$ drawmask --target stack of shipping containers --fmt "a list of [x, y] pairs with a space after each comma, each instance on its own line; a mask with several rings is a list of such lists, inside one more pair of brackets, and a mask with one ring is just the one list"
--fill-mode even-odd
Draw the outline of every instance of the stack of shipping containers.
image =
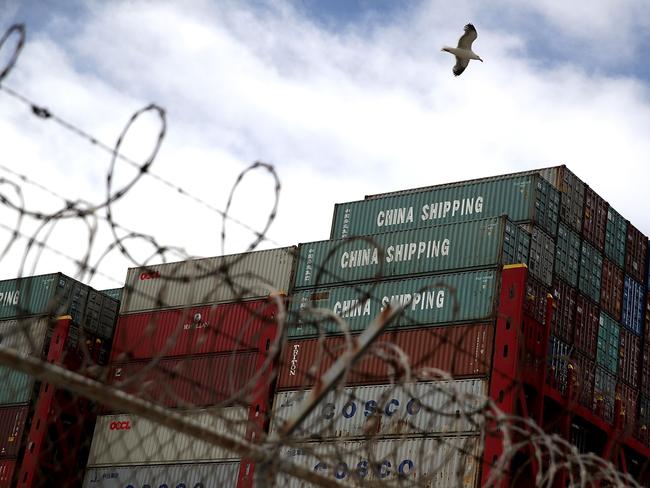
[[[80, 474], [86, 461], [89, 446], [88, 437], [92, 432], [97, 409], [90, 403], [59, 390], [45, 389], [33, 377], [3, 365], [0, 369], [0, 486], [22, 486], [25, 482], [54, 486], [78, 486], [81, 482]], [[76, 370], [92, 364], [106, 365], [113, 335], [119, 302], [60, 273], [0, 281], [0, 332], [3, 344], [27, 355], [59, 362], [69, 369]], [[64, 333], [65, 341], [60, 354], [52, 355], [51, 347], [57, 346], [50, 340], [59, 324], [57, 318], [70, 315], [69, 325]], [[35, 459], [27, 462], [28, 452]], [[34, 454], [34, 445], [38, 446], [38, 453]], [[51, 437], [51, 430], [58, 433]]]
[[[280, 364], [271, 428], [272, 436], [296, 411], [301, 399], [346, 347], [342, 332], [336, 321], [320, 318], [312, 308], [324, 308], [346, 320], [353, 334], [363, 331], [388, 303], [407, 306], [405, 310], [377, 340], [397, 345], [407, 354], [414, 369], [433, 367], [452, 373], [454, 380], [423, 381], [397, 389], [391, 383], [402, 379], [387, 362], [371, 355], [364, 358], [346, 375], [345, 390], [330, 395], [305, 422], [305, 427], [297, 434], [306, 440], [299, 448], [286, 448], [282, 456], [341, 481], [353, 476], [388, 479], [435, 479], [437, 487], [456, 484], [459, 476], [467, 487], [477, 483], [480, 463], [480, 423], [459, 421], [435, 413], [442, 404], [453, 413], [461, 407], [448, 399], [453, 389], [480, 397], [488, 394], [496, 312], [503, 265], [534, 262], [530, 267], [539, 287], [548, 286], [552, 279], [553, 249], [560, 195], [541, 175], [531, 173], [391, 194], [336, 206], [331, 241], [300, 244], [290, 308], [294, 319]], [[354, 453], [368, 437], [369, 423], [372, 418], [373, 459], [361, 459]], [[334, 449], [344, 452], [339, 465], [320, 461], [318, 456]]]
[[[271, 387], [271, 369], [267, 352], [277, 337], [276, 300], [283, 300], [289, 287], [295, 256], [295, 247], [128, 269], [107, 380], [109, 384], [162, 406], [180, 410], [187, 417], [219, 431], [251, 440], [257, 438], [270, 409]], [[134, 415], [112, 412], [97, 419], [84, 487], [163, 486], [252, 486], [253, 466], [250, 461], [238, 459], [234, 453], [211, 445]]]

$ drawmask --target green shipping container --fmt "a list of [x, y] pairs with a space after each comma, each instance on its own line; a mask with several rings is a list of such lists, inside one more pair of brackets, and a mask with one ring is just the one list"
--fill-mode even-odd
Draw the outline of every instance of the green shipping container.
[[122, 296], [123, 287], [119, 287], [121, 288], [117, 288], [102, 290], [100, 290], [101, 293], [115, 300], [120, 301]]
[[476, 219], [506, 215], [514, 222], [530, 222], [538, 225], [552, 236], [556, 236], [560, 198], [558, 191], [538, 173], [513, 176], [504, 176], [436, 186], [405, 192], [368, 197], [366, 200], [337, 204], [335, 208], [331, 234], [331, 238], [336, 239], [364, 235], [370, 235], [393, 231], [411, 229], [429, 225], [463, 222]]
[[627, 237], [627, 222], [620, 214], [610, 207], [608, 209], [605, 242], [605, 255], [615, 263], [623, 270], [625, 267], [625, 257]]
[[11, 404], [20, 404], [29, 402], [32, 396], [34, 385], [34, 378], [26, 374], [9, 367], [4, 366], [0, 366], [0, 405], [4, 406]]
[[555, 274], [560, 278], [573, 287], [577, 287], [580, 262], [581, 242], [580, 237], [567, 226], [561, 222], [558, 227], [558, 231], [557, 242], [555, 248]]
[[597, 364], [614, 374], [617, 374], [619, 361], [619, 353], [620, 325], [613, 319], [604, 313], [600, 313], [597, 346]]
[[583, 240], [581, 248], [580, 265], [578, 287], [580, 291], [592, 299], [595, 303], [600, 303], [600, 296], [603, 260], [601, 254], [592, 246]]
[[573, 173], [564, 165], [555, 167], [538, 170], [555, 188], [561, 192], [559, 215], [560, 220], [568, 224], [576, 232], [581, 233], [583, 220], [585, 196], [585, 183]]
[[311, 287], [339, 283], [367, 281], [387, 277], [410, 276], [462, 269], [494, 267], [499, 265], [528, 262], [530, 235], [503, 216], [488, 219], [380, 234], [370, 237], [354, 238], [306, 243], [300, 245], [294, 288]]
[[313, 308], [329, 310], [346, 321], [352, 332], [361, 332], [388, 305], [406, 305], [404, 312], [389, 325], [390, 329], [410, 327], [420, 327], [453, 322], [475, 322], [493, 319], [498, 295], [500, 272], [494, 269], [451, 274], [434, 275], [425, 277], [379, 282], [368, 284], [300, 291], [295, 293], [290, 307], [292, 321], [287, 334], [291, 337], [315, 336], [321, 331], [329, 334], [342, 333], [339, 326], [333, 319], [324, 319]]

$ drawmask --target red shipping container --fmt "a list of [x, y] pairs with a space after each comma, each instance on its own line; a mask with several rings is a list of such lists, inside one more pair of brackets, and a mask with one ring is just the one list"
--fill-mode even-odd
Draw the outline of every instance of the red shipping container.
[[624, 271], [617, 267], [615, 263], [604, 257], [603, 263], [601, 283], [600, 304], [602, 309], [617, 321], [620, 321], [623, 297], [624, 277]]
[[158, 361], [144, 361], [112, 365], [109, 371], [108, 384], [157, 404], [171, 408], [193, 408], [236, 403], [250, 403], [255, 394], [254, 387], [258, 376], [262, 374], [257, 363], [261, 353], [255, 352], [239, 352], [214, 355], [162, 359]]
[[22, 441], [25, 424], [28, 416], [29, 408], [28, 404], [20, 406], [13, 406], [0, 409], [0, 458], [16, 458]]
[[547, 287], [529, 276], [526, 285], [526, 296], [524, 302], [524, 313], [538, 322], [542, 324], [544, 323], [546, 314], [546, 297], [548, 293]]
[[595, 362], [584, 354], [575, 349], [571, 355], [571, 364], [573, 368], [574, 387], [577, 391], [575, 393], [579, 403], [584, 406], [590, 409], [592, 408], [593, 393], [595, 377]]
[[625, 261], [625, 271], [637, 281], [645, 284], [646, 262], [647, 254], [648, 238], [644, 235], [635, 227], [630, 223], [627, 228], [627, 237]]
[[582, 294], [578, 293], [576, 300], [575, 325], [574, 342], [575, 347], [589, 356], [595, 358], [596, 354], [600, 312], [599, 307]]
[[168, 357], [184, 355], [205, 354], [241, 350], [254, 350], [259, 348], [260, 337], [267, 337], [270, 329], [274, 332], [277, 327], [275, 321], [276, 306], [273, 302], [263, 299], [253, 301], [167, 310], [161, 311], [121, 315], [118, 320], [111, 356], [111, 362], [124, 362], [161, 356]]
[[[382, 334], [374, 344], [375, 352], [379, 347], [389, 358], [381, 358], [369, 351], [347, 374], [345, 384], [352, 386], [389, 383], [403, 378], [396, 355], [391, 346], [397, 346], [407, 355], [412, 369], [416, 370], [426, 367], [438, 368], [449, 372], [456, 377], [477, 377], [489, 375], [491, 367], [492, 349], [494, 337], [494, 324], [473, 324], [472, 325], [442, 326], [403, 331], [393, 331]], [[281, 355], [277, 385], [278, 390], [289, 390], [312, 386], [315, 382], [335, 361], [346, 348], [345, 338], [338, 336], [324, 338], [321, 344], [317, 338], [291, 340], [285, 346]]]
[[624, 327], [620, 327], [620, 336], [619, 365], [618, 369], [619, 379], [634, 388], [638, 388], [641, 354], [641, 338], [636, 335]]
[[570, 344], [573, 344], [574, 328], [574, 321], [576, 305], [576, 297], [577, 293], [576, 289], [559, 279], [555, 279], [553, 285], [553, 295], [555, 299], [555, 304], [552, 318], [551, 333], [562, 340]]
[[16, 466], [16, 460], [2, 460], [0, 463], [0, 488], [10, 488]]
[[638, 418], [637, 414], [638, 398], [639, 391], [621, 382], [618, 382], [616, 389], [616, 395], [621, 401], [621, 410], [624, 415], [624, 425], [628, 428], [633, 428], [637, 422]]
[[586, 186], [585, 191], [585, 196], [583, 220], [582, 233], [583, 237], [597, 248], [599, 252], [603, 252], [604, 248], [607, 220], [607, 214], [609, 205], [590, 187]]

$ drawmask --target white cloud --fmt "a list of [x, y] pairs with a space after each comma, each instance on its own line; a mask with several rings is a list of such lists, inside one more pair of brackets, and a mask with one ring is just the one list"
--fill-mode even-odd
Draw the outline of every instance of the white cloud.
[[[650, 124], [650, 106], [644, 85], [632, 79], [588, 75], [570, 64], [546, 70], [524, 55], [526, 38], [515, 32], [480, 29], [475, 48], [487, 62], [473, 62], [459, 79], [452, 76], [453, 57], [439, 51], [441, 45], [455, 42], [465, 22], [480, 17], [481, 11], [466, 1], [451, 9], [441, 2], [431, 2], [378, 27], [364, 25], [338, 33], [325, 30], [284, 4], [253, 10], [234, 3], [195, 2], [182, 7], [172, 3], [113, 2], [95, 4], [66, 39], [50, 39], [43, 33], [30, 43], [9, 83], [112, 144], [132, 112], [154, 100], [168, 110], [168, 133], [152, 170], [222, 210], [237, 174], [256, 158], [274, 164], [282, 181], [279, 214], [269, 234], [272, 246], [327, 238], [334, 204], [374, 193], [565, 163], [648, 234], [650, 221], [637, 202], [648, 178], [643, 159], [650, 149], [644, 128]], [[28, 174], [67, 195], [99, 201], [104, 197], [104, 176], [110, 157], [59, 129], [51, 122], [36, 120], [13, 101], [0, 96], [0, 138], [10, 141], [13, 162]], [[163, 244], [180, 245], [197, 255], [219, 255], [221, 220], [217, 214], [178, 195], [148, 176], [113, 209], [120, 224], [155, 235]], [[244, 181], [233, 206], [233, 215], [257, 228], [263, 225], [273, 200], [273, 183], [267, 175], [255, 173]], [[128, 138], [123, 151], [141, 160], [150, 150], [157, 126], [150, 120], [142, 120]], [[243, 250], [253, 237], [248, 232], [229, 222], [227, 252]], [[126, 263], [114, 257], [105, 267], [107, 274], [124, 276]], [[84, 243], [58, 235], [56, 244], [78, 254]], [[45, 209], [52, 204], [30, 190], [30, 203]], [[120, 163], [118, 179], [126, 181], [131, 173]], [[138, 253], [144, 257], [151, 249], [145, 246]]]

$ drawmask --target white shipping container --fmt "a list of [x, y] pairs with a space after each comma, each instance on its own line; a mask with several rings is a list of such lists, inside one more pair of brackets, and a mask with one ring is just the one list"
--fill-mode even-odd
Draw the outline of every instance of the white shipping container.
[[[213, 445], [135, 415], [126, 414], [98, 416], [88, 460], [88, 466], [170, 463], [189, 461], [216, 461], [238, 458], [234, 452]], [[207, 409], [183, 413], [189, 419], [216, 430], [243, 439], [245, 435], [248, 417], [248, 407], [229, 407], [231, 408]]]
[[34, 318], [18, 320], [15, 319], [0, 321], [0, 334], [2, 346], [11, 348], [23, 353], [41, 357], [43, 347], [47, 332], [48, 322], [48, 317], [32, 317]]
[[[320, 404], [302, 423], [302, 428], [292, 435], [298, 438], [344, 438], [414, 434], [475, 432], [482, 428], [484, 418], [480, 413], [486, 399], [488, 385], [485, 379], [464, 379], [437, 381], [399, 385], [382, 385], [351, 387], [329, 392]], [[271, 436], [288, 420], [294, 417], [303, 399], [309, 390], [278, 392], [275, 397], [270, 429]]]
[[[262, 298], [273, 292], [288, 292], [296, 247], [283, 248], [155, 265], [128, 269], [121, 302], [120, 314], [171, 308], [228, 302], [244, 299]], [[223, 268], [228, 270], [228, 278], [233, 282], [228, 284]]]
[[[425, 486], [429, 488], [447, 488], [454, 487], [475, 488], [477, 484], [481, 437], [477, 436], [460, 437], [417, 438], [385, 440], [367, 443], [360, 442], [312, 443], [304, 444], [294, 447], [282, 447], [280, 457], [348, 486], [363, 480], [365, 487], [374, 480], [391, 481], [397, 486]], [[280, 473], [276, 478], [278, 486], [294, 488], [312, 486], [314, 485]]]
[[212, 488], [235, 487], [237, 483], [240, 464], [238, 460], [233, 462], [217, 463], [183, 464], [126, 466], [93, 468], [89, 468], [86, 472], [83, 488], [108, 488], [143, 487], [148, 486], [157, 488], [165, 486], [172, 488], [184, 487], [191, 488]]

